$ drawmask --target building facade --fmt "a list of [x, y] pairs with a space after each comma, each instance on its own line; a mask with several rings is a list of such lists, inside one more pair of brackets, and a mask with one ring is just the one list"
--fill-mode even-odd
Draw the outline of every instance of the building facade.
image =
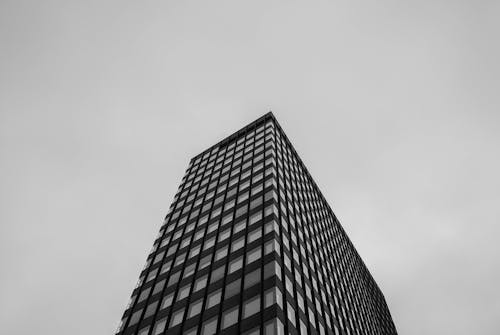
[[362, 334], [397, 334], [383, 295], [310, 175], [272, 113], [268, 113], [260, 118], [192, 159], [158, 235], [122, 319], [117, 334], [132, 335], [186, 334], [190, 335], [231, 334], [259, 335], [286, 334], [298, 335], [311, 334], [347, 335]]

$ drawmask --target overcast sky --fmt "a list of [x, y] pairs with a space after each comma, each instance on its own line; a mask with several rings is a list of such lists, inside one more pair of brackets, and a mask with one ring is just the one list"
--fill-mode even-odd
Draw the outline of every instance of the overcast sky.
[[238, 1], [0, 1], [0, 322], [2, 334], [113, 334], [155, 237], [191, 157], [272, 109], [382, 290], [400, 334], [498, 334], [500, 327], [500, 147], [500, 22], [500, 2], [496, 1]]

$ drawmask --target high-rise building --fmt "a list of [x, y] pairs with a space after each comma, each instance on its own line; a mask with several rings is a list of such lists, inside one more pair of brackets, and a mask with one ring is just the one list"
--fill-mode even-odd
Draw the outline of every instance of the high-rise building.
[[119, 335], [200, 334], [243, 334], [247, 335], [298, 334], [397, 334], [383, 295], [347, 236], [322, 194], [273, 115], [269, 113], [191, 159], [191, 161], [142, 271], [118, 330]]

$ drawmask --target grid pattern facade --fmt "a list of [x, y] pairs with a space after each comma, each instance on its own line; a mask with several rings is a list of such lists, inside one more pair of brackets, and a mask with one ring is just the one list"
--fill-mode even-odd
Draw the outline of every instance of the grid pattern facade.
[[198, 334], [244, 334], [248, 335], [297, 334], [397, 334], [384, 297], [313, 180], [273, 115], [269, 113], [192, 159], [151, 251], [116, 333], [121, 335]]

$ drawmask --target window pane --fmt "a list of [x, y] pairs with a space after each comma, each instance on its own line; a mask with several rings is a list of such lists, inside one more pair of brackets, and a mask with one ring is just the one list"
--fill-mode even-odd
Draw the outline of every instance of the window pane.
[[216, 252], [215, 261], [222, 259], [227, 256], [228, 250], [228, 249], [229, 248], [225, 247], [221, 249], [220, 249]]
[[177, 283], [179, 279], [181, 272], [179, 271], [171, 275], [168, 282], [167, 287], [171, 286]]
[[303, 321], [301, 319], [300, 322], [300, 328], [301, 334], [307, 334], [307, 328]]
[[289, 304], [291, 303], [287, 303], [287, 314], [288, 318], [294, 327], [296, 326], [295, 312], [294, 308]]
[[221, 329], [224, 329], [228, 327], [237, 323], [238, 319], [239, 309], [238, 311], [238, 306], [234, 308], [224, 312], [224, 314], [222, 318], [222, 322]]
[[210, 294], [207, 300], [207, 304], [206, 309], [210, 308], [220, 303], [221, 299], [221, 290], [218, 290]]
[[260, 246], [248, 252], [246, 263], [247, 265], [261, 258], [261, 248]]
[[275, 288], [271, 288], [264, 293], [264, 308], [270, 307], [271, 306], [276, 303], [276, 301]]
[[186, 278], [193, 274], [195, 272], [196, 264], [197, 263], [195, 263], [186, 267], [185, 272], [184, 270], [183, 278]]
[[241, 257], [237, 258], [239, 259], [234, 260], [230, 263], [228, 273], [232, 273], [242, 268], [243, 264], [243, 258]]
[[167, 307], [171, 306], [171, 305], [173, 301], [173, 293], [171, 293], [163, 298], [163, 301], [161, 307], [162, 309]]
[[223, 299], [227, 299], [237, 294], [239, 294], [241, 286], [241, 278], [238, 278], [238, 279], [226, 285], [225, 294], [225, 298]]
[[256, 328], [252, 329], [242, 334], [245, 335], [260, 335], [260, 330], [259, 328]]
[[274, 250], [274, 240], [271, 240], [267, 242], [266, 243], [264, 246], [264, 254], [266, 255], [272, 253]]
[[212, 271], [212, 273], [210, 281], [211, 284], [222, 278], [223, 278], [225, 270], [225, 265], [222, 266]]
[[173, 313], [171, 321], [169, 327], [173, 327], [181, 323], [184, 315], [184, 309], [182, 309], [180, 310]]
[[257, 296], [250, 300], [245, 302], [243, 308], [243, 318], [246, 318], [260, 311], [260, 296]]
[[201, 335], [212, 335], [216, 333], [217, 321], [217, 317], [215, 317], [215, 318], [208, 320], [203, 324], [201, 332]]
[[148, 297], [150, 290], [151, 292], [151, 287], [144, 289], [141, 293], [139, 297], [138, 302], [140, 302], [144, 300]]
[[165, 279], [161, 281], [156, 283], [154, 287], [153, 293], [152, 293], [153, 295], [163, 290], [163, 289], [165, 285], [166, 281]]
[[154, 314], [158, 305], [159, 301], [158, 300], [150, 304], [147, 308], [145, 313], [144, 318], [146, 318]]
[[250, 233], [248, 237], [248, 243], [250, 243], [256, 240], [262, 236], [262, 232], [260, 227]]
[[275, 320], [273, 320], [264, 325], [264, 335], [277, 335], [275, 323]]
[[244, 245], [244, 237], [242, 237], [235, 241], [233, 241], [231, 248], [231, 252], [233, 252], [243, 247]]
[[255, 270], [245, 275], [245, 278], [244, 289], [246, 289], [260, 282], [260, 269]]
[[199, 269], [200, 270], [206, 267], [210, 264], [211, 259], [211, 255], [207, 255], [209, 256], [205, 256], [200, 262]]
[[153, 335], [157, 335], [162, 334], [165, 328], [166, 322], [166, 318], [156, 321], [152, 334]]
[[220, 233], [218, 242], [220, 242], [226, 239], [230, 236], [230, 232], [231, 228], [229, 228], [224, 231]]
[[198, 279], [195, 284], [194, 288], [194, 292], [198, 291], [202, 289], [206, 286], [207, 280], [207, 276], [205, 276], [203, 277]]
[[203, 300], [204, 299], [201, 299], [197, 301], [192, 303], [191, 304], [189, 308], [188, 314], [188, 318], [190, 318], [200, 313], [202, 308]]
[[189, 295], [190, 289], [190, 284], [187, 285], [180, 289], [177, 299], [177, 301], [179, 301], [185, 298]]
[[245, 229], [246, 223], [246, 221], [244, 220], [239, 222], [234, 226], [233, 235], [240, 231], [243, 231], [241, 230]]

